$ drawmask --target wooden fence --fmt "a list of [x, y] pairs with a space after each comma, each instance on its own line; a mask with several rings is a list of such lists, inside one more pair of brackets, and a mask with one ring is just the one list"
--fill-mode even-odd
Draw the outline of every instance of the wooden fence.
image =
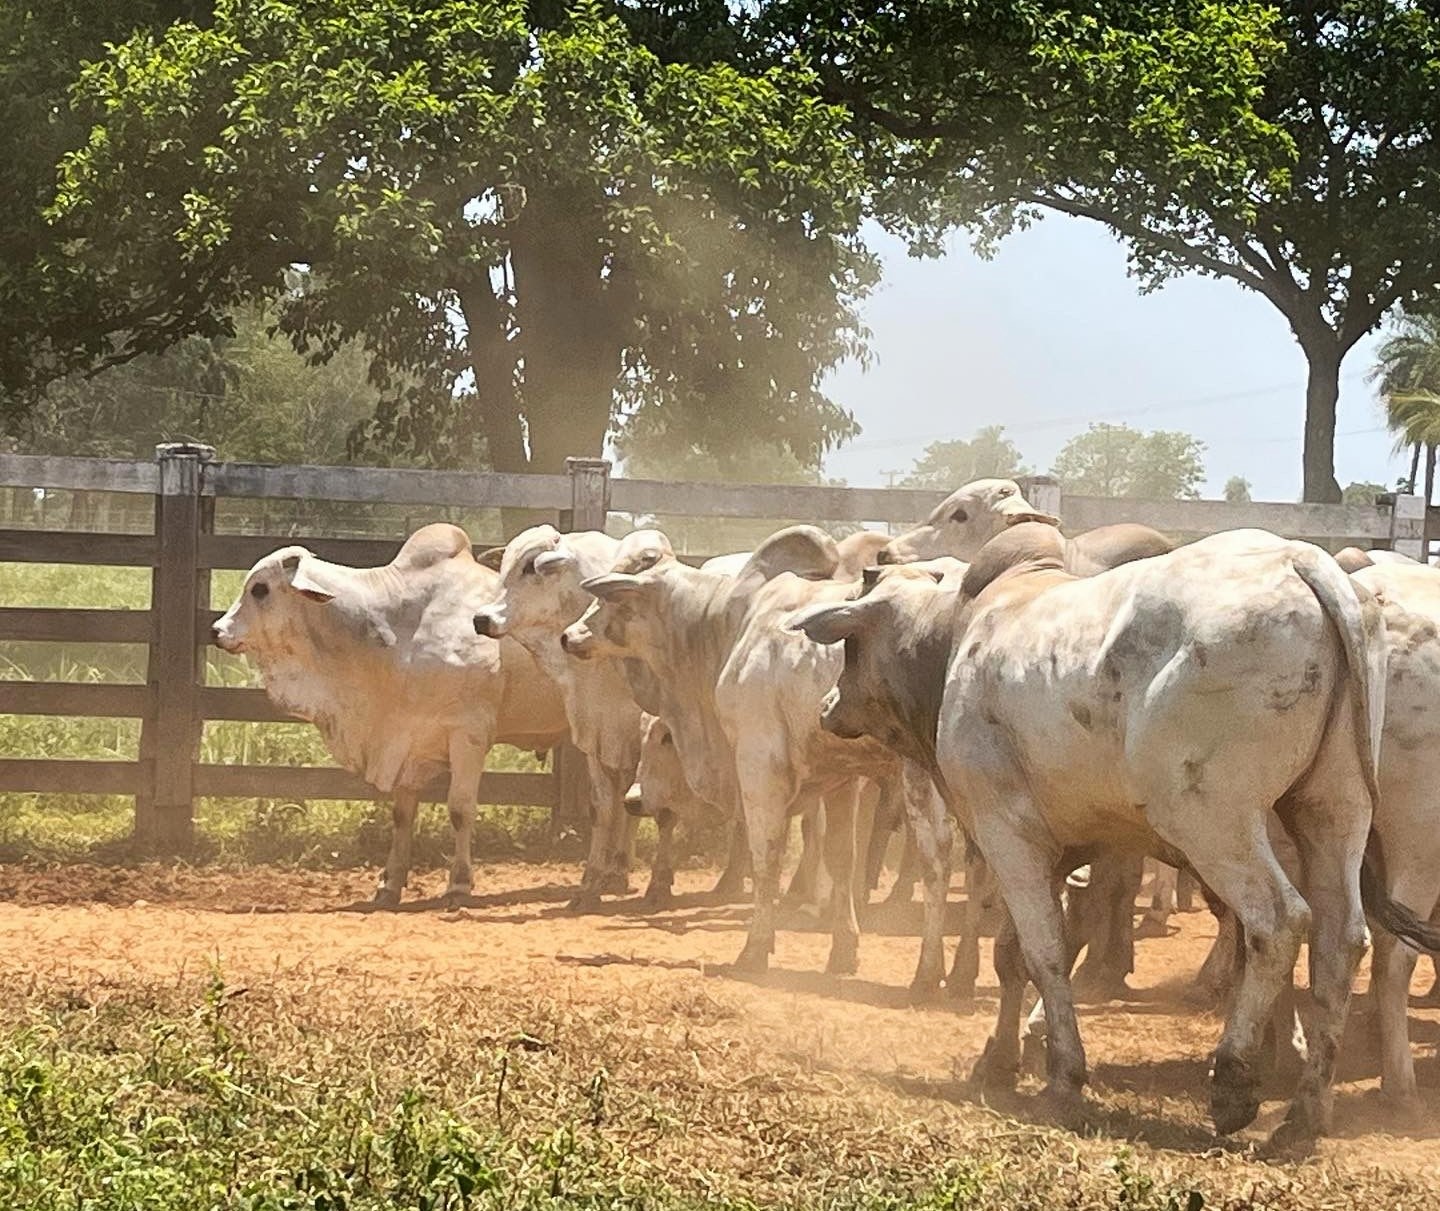
[[[944, 494], [894, 489], [680, 483], [611, 478], [608, 461], [568, 459], [568, 474], [536, 476], [360, 467], [274, 466], [216, 462], [209, 447], [175, 443], [159, 447], [154, 462], [0, 455], [0, 488], [127, 494], [150, 498], [155, 522], [149, 534], [0, 528], [0, 561], [151, 568], [150, 609], [46, 609], [0, 600], [0, 640], [148, 644], [147, 683], [135, 685], [0, 681], [0, 714], [139, 718], [142, 724], [137, 761], [0, 758], [0, 792], [125, 794], [136, 797], [136, 836], [162, 850], [182, 849], [190, 842], [195, 797], [368, 798], [374, 793], [360, 778], [335, 768], [204, 764], [197, 759], [205, 720], [285, 721], [260, 690], [203, 685], [204, 653], [216, 613], [210, 606], [210, 576], [213, 569], [247, 569], [272, 549], [296, 542], [333, 561], [369, 567], [389, 561], [406, 535], [377, 539], [215, 533], [215, 501], [221, 498], [402, 504], [424, 509], [446, 507], [524, 509], [551, 516], [561, 530], [603, 528], [610, 514], [809, 519], [832, 522], [910, 524], [924, 517]], [[1337, 545], [1389, 546], [1420, 556], [1427, 513], [1417, 497], [1385, 498], [1373, 506], [1117, 500], [1064, 496], [1055, 480], [1035, 476], [1023, 482], [1033, 505], [1060, 514], [1074, 531], [1119, 521], [1138, 521], [1188, 536], [1250, 525]], [[553, 774], [486, 773], [481, 801], [549, 807], [562, 819], [584, 822], [583, 765], [563, 752]], [[428, 789], [426, 798], [443, 798], [443, 783]]]

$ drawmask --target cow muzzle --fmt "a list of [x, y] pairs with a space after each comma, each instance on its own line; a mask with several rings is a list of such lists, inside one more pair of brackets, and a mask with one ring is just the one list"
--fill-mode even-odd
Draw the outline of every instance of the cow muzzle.
[[505, 634], [507, 629], [504, 624], [504, 620], [489, 610], [480, 610], [473, 617], [473, 624], [475, 632], [479, 636], [494, 639], [501, 639]]
[[211, 641], [214, 646], [229, 654], [240, 654], [243, 646], [238, 640], [233, 637], [227, 629], [223, 628], [221, 622], [216, 622], [211, 629]]
[[560, 635], [560, 646], [566, 654], [579, 659], [586, 659], [590, 656], [593, 645], [593, 635], [589, 628], [578, 624], [567, 628]]
[[849, 714], [837, 688], [832, 688], [823, 701], [820, 717], [820, 721], [822, 730], [841, 739], [853, 740], [862, 738], [866, 733], [845, 717]]

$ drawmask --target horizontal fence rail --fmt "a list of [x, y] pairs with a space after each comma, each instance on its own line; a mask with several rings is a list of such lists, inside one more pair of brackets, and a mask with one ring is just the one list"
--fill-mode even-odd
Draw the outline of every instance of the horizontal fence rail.
[[[392, 560], [406, 536], [362, 537], [214, 533], [214, 505], [220, 499], [518, 510], [550, 515], [561, 529], [602, 529], [613, 512], [641, 525], [669, 515], [905, 525], [922, 520], [946, 496], [942, 492], [801, 485], [681, 483], [611, 478], [608, 461], [571, 459], [563, 476], [360, 467], [286, 466], [215, 462], [207, 446], [160, 446], [153, 461], [0, 454], [0, 489], [144, 496], [127, 517], [154, 515], [150, 533], [81, 533], [48, 529], [0, 529], [0, 561], [150, 569], [151, 609], [44, 609], [0, 600], [0, 642], [146, 645], [149, 666], [145, 684], [0, 681], [0, 714], [138, 719], [142, 723], [138, 761], [0, 758], [0, 792], [134, 795], [137, 834], [161, 848], [182, 848], [190, 840], [195, 797], [372, 798], [376, 792], [359, 777], [340, 768], [209, 764], [199, 761], [199, 740], [204, 722], [293, 722], [261, 689], [203, 685], [204, 650], [216, 612], [209, 601], [212, 570], [245, 570], [278, 548], [296, 544], [327, 560], [354, 566], [380, 566]], [[1139, 522], [1183, 537], [1249, 526], [1319, 541], [1391, 547], [1420, 558], [1429, 532], [1440, 532], [1440, 514], [1413, 496], [1386, 497], [1372, 506], [1122, 500], [1066, 495], [1052, 478], [1030, 477], [1020, 481], [1033, 505], [1061, 516], [1071, 533], [1122, 522]], [[480, 790], [483, 801], [550, 808], [556, 818], [583, 828], [588, 797], [575, 752], [563, 745], [551, 774], [486, 772]], [[441, 778], [422, 792], [427, 801], [446, 797]], [[477, 553], [503, 540], [472, 535]]]

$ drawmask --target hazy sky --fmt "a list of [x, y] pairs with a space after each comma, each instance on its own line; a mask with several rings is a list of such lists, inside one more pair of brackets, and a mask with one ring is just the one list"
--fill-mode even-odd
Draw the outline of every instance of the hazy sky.
[[[826, 461], [826, 471], [857, 485], [884, 485], [888, 470], [905, 471], [929, 441], [970, 436], [984, 424], [1003, 423], [1033, 469], [1046, 472], [1064, 442], [1094, 420], [1187, 431], [1205, 442], [1206, 497], [1218, 497], [1228, 476], [1249, 478], [1256, 500], [1298, 500], [1305, 378], [1303, 357], [1281, 316], [1265, 300], [1233, 283], [1188, 275], [1147, 296], [1126, 276], [1124, 250], [1100, 225], [1057, 216], [1009, 239], [990, 263], [973, 256], [963, 236], [954, 239], [950, 255], [938, 261], [912, 261], [900, 243], [875, 232], [872, 246], [884, 256], [885, 280], [864, 308], [876, 359], [868, 373], [848, 364], [829, 380], [831, 396], [853, 411], [865, 431]], [[1342, 368], [1336, 463], [1340, 484], [1368, 479], [1389, 485], [1407, 468], [1394, 456], [1372, 389], [1364, 382], [1377, 338], [1373, 335], [1353, 349]]]

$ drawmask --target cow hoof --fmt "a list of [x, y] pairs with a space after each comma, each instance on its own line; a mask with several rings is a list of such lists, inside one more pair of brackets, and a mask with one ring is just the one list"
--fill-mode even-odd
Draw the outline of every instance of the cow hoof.
[[1072, 982], [1073, 997], [1079, 1003], [1101, 1003], [1127, 997], [1131, 991], [1123, 976], [1118, 977], [1108, 973], [1091, 971], [1087, 973], [1082, 966]]
[[1168, 937], [1170, 933], [1168, 921], [1163, 918], [1146, 915], [1135, 929], [1134, 934], [1135, 939], [1147, 939]]
[[1217, 1135], [1229, 1135], [1250, 1125], [1258, 1114], [1260, 1105], [1255, 1074], [1250, 1064], [1236, 1056], [1217, 1056], [1212, 1070], [1211, 1115]]
[[933, 1004], [941, 998], [942, 981], [939, 975], [931, 973], [917, 973], [909, 985], [908, 994], [909, 1003], [913, 1005]]
[[737, 878], [725, 873], [719, 878], [710, 893], [711, 897], [723, 903], [738, 902], [744, 898], [744, 883], [743, 878]]
[[1382, 1091], [1382, 1099], [1388, 1115], [1396, 1125], [1405, 1128], [1419, 1127], [1425, 1124], [1427, 1120], [1425, 1104], [1415, 1091], [1402, 1094], [1387, 1094]]
[[572, 914], [582, 915], [598, 912], [603, 904], [600, 893], [592, 889], [581, 889], [567, 902], [566, 911]]
[[371, 903], [378, 908], [392, 909], [397, 908], [401, 904], [402, 889], [383, 885], [377, 888]]
[[1270, 1135], [1261, 1151], [1264, 1158], [1273, 1159], [1301, 1160], [1313, 1154], [1321, 1132], [1319, 1126], [1308, 1112], [1299, 1109], [1298, 1105], [1292, 1107], [1284, 1120]]
[[1077, 1125], [1085, 1116], [1085, 1101], [1080, 1088], [1068, 1082], [1056, 1084], [1047, 1083], [1040, 1096], [1040, 1103], [1044, 1114], [1056, 1124], [1067, 1127]]
[[896, 884], [885, 898], [883, 904], [887, 907], [898, 907], [912, 904], [914, 900], [914, 885]]
[[836, 975], [855, 975], [858, 971], [858, 938], [845, 936], [833, 939], [826, 967], [827, 974]]
[[999, 1046], [993, 1035], [986, 1043], [982, 1054], [971, 1070], [970, 1083], [978, 1088], [992, 1092], [1009, 1092], [1015, 1089], [1019, 1075], [1018, 1064], [1001, 1056]]
[[628, 896], [632, 890], [627, 874], [612, 874], [607, 876], [601, 881], [599, 891], [601, 895]]

